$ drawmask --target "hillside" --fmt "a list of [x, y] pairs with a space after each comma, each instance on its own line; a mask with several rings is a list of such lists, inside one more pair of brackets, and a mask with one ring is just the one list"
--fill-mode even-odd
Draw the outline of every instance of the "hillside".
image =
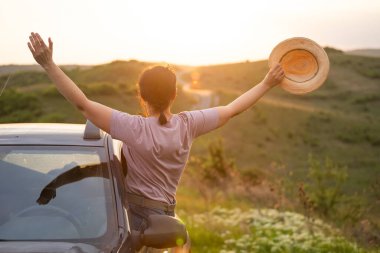
[[[84, 123], [85, 119], [59, 94], [51, 83], [46, 74], [36, 65], [21, 66], [12, 67], [13, 72], [0, 99], [0, 123], [17, 122], [63, 122]], [[101, 102], [120, 110], [127, 111], [131, 113], [140, 113], [139, 103], [137, 98], [136, 83], [138, 77], [142, 70], [153, 63], [146, 63], [133, 60], [129, 61], [115, 61], [104, 65], [88, 66], [78, 66], [74, 65], [62, 66], [64, 71], [73, 79], [90, 98]], [[8, 78], [10, 73], [0, 75], [0, 89], [2, 89]], [[177, 103], [175, 107], [177, 111], [185, 109], [181, 103]], [[0, 70], [5, 71], [10, 71], [9, 66], [0, 66]], [[185, 97], [180, 101], [191, 101]], [[37, 69], [33, 72], [29, 69]], [[181, 97], [181, 89], [179, 93]]]
[[[380, 243], [380, 172], [380, 58], [372, 58], [348, 55], [338, 51], [333, 51], [329, 53], [331, 68], [327, 81], [321, 88], [312, 93], [300, 96], [290, 94], [277, 87], [258, 102], [253, 108], [237, 117], [215, 132], [197, 142], [193, 151], [195, 157], [205, 154], [210, 139], [222, 138], [227, 156], [233, 158], [240, 171], [249, 176], [258, 187], [242, 184], [243, 189], [234, 198], [246, 194], [251, 196], [251, 205], [292, 208], [299, 212], [304, 209], [308, 212], [302, 194], [303, 190], [300, 186], [313, 182], [324, 182], [315, 188], [325, 202], [336, 191], [343, 193], [336, 216], [330, 220], [346, 228], [355, 239], [366, 243], [370, 241]], [[189, 81], [196, 76], [198, 88], [214, 90], [218, 95], [222, 104], [226, 104], [264, 78], [268, 69], [266, 61], [199, 67], [186, 76]], [[311, 174], [310, 156], [319, 161], [333, 161], [335, 168], [329, 168], [327, 162]], [[373, 234], [370, 240], [361, 237], [367, 237], [358, 223], [368, 220]], [[193, 189], [194, 179], [187, 186], [187, 192]], [[335, 169], [339, 167], [345, 172], [340, 175]], [[283, 198], [284, 190], [290, 205]], [[229, 187], [225, 187], [222, 191], [230, 192]], [[185, 199], [191, 196], [184, 191]], [[233, 207], [235, 202], [228, 205]], [[332, 207], [325, 210], [333, 210]]]
[[40, 66], [36, 65], [3, 65], [1, 66], [0, 67], [0, 75], [4, 75], [21, 71], [42, 71], [42, 69]]
[[[11, 64], [9, 65], [1, 65], [0, 68], [0, 75], [4, 75], [13, 73], [29, 71], [42, 71], [43, 69], [38, 65], [17, 65]], [[88, 68], [91, 66], [85, 65], [62, 65], [61, 67], [65, 69], [69, 69], [78, 68], [78, 67], [82, 69]]]
[[345, 53], [350, 55], [354, 55], [370, 57], [380, 57], [380, 49], [356, 49], [358, 50], [354, 50], [346, 51]]
[[[208, 139], [223, 135], [228, 150], [242, 169], [269, 167], [273, 162], [284, 165], [289, 169], [302, 173], [305, 167], [308, 153], [318, 154], [320, 157], [327, 156], [346, 165], [352, 170], [353, 190], [358, 190], [379, 176], [380, 166], [378, 158], [380, 146], [380, 59], [375, 59], [336, 53], [330, 55], [332, 67], [327, 82], [318, 91], [302, 96], [295, 96], [276, 88], [267, 95], [253, 108], [230, 122], [224, 127], [200, 140], [194, 150], [194, 154], [203, 152]], [[44, 73], [40, 72], [24, 71], [13, 75], [1, 99], [0, 103], [5, 103], [8, 95], [17, 97], [16, 93], [21, 95], [17, 102], [10, 102], [0, 110], [2, 115], [0, 122], [20, 122], [24, 121], [43, 122], [53, 121], [58, 122], [84, 122], [83, 117], [69, 105], [56, 91]], [[114, 107], [134, 113], [140, 113], [135, 84], [140, 72], [150, 63], [116, 61], [109, 64], [94, 66], [90, 68], [71, 68], [66, 71], [84, 90], [90, 97]], [[221, 104], [226, 104], [263, 78], [268, 68], [265, 61], [199, 67], [192, 70], [199, 76], [199, 87], [213, 90], [219, 94]], [[179, 98], [174, 109], [178, 111], [188, 108], [194, 102], [189, 98]], [[30, 102], [29, 109], [33, 109], [33, 113], [28, 113], [28, 108], [23, 108], [19, 103], [24, 98]], [[1, 84], [5, 83], [8, 75], [2, 75], [0, 79]], [[14, 111], [10, 103], [15, 105]]]
[[[349, 173], [349, 183], [346, 190], [354, 193], [366, 189], [380, 177], [380, 59], [376, 59], [356, 56], [350, 56], [340, 53], [333, 53], [329, 55], [331, 63], [331, 70], [327, 81], [321, 88], [312, 93], [301, 96], [289, 94], [277, 87], [268, 94], [254, 107], [246, 113], [239, 115], [218, 132], [224, 139], [229, 152], [235, 159], [240, 168], [250, 170], [256, 168], [268, 170], [273, 166], [287, 169], [280, 169], [275, 172], [284, 177], [291, 171], [294, 177], [300, 179], [305, 178], [308, 154], [312, 154], [322, 159], [329, 157], [333, 160], [348, 167]], [[199, 76], [199, 86], [217, 91], [221, 98], [222, 104], [227, 103], [263, 78], [268, 69], [266, 60], [260, 62], [242, 63], [226, 65], [200, 67], [196, 69]]]
[[[192, 150], [192, 158], [199, 158], [208, 152], [210, 142], [221, 139], [227, 156], [233, 159], [238, 170], [254, 179], [261, 189], [260, 195], [267, 187], [272, 191], [272, 185], [286, 185], [286, 208], [295, 209], [300, 208], [297, 193], [300, 183], [308, 182], [308, 159], [311, 154], [317, 160], [331, 159], [335, 163], [347, 168], [347, 181], [343, 186], [344, 194], [357, 196], [366, 208], [365, 217], [380, 224], [378, 214], [380, 210], [379, 193], [380, 175], [380, 59], [348, 55], [338, 51], [331, 51], [329, 55], [331, 66], [330, 74], [325, 84], [315, 92], [301, 96], [289, 94], [277, 87], [272, 90], [252, 108], [227, 123], [224, 127], [196, 140]], [[23, 69], [12, 76], [0, 100], [0, 122], [67, 122], [84, 123], [85, 119], [57, 92], [44, 73]], [[83, 68], [77, 67], [65, 69], [68, 74], [84, 91], [89, 97], [114, 108], [136, 114], [140, 113], [135, 84], [141, 71], [152, 63], [133, 61], [117, 61], [106, 64]], [[266, 61], [240, 63], [189, 68], [176, 66], [177, 71], [183, 73], [182, 79], [190, 81], [196, 77], [198, 88], [213, 90], [219, 98], [220, 104], [226, 104], [263, 79], [268, 69]], [[192, 175], [185, 172], [178, 195], [180, 209], [190, 211], [204, 211], [201, 188], [194, 187]], [[174, 112], [191, 109], [195, 99], [183, 92], [179, 85], [178, 98], [174, 107]], [[236, 199], [227, 205], [252, 206], [274, 206], [262, 196], [263, 201]], [[9, 75], [0, 75], [0, 84], [2, 88]], [[188, 171], [197, 173], [197, 167], [190, 163]]]

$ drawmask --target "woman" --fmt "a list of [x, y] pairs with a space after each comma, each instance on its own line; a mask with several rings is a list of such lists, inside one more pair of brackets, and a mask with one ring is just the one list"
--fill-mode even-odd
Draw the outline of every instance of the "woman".
[[131, 211], [132, 229], [139, 230], [145, 226], [146, 219], [149, 214], [164, 214], [174, 216], [175, 198], [176, 191], [179, 180], [188, 158], [190, 149], [193, 139], [225, 124], [228, 120], [249, 108], [268, 91], [283, 79], [284, 73], [281, 67], [277, 65], [269, 71], [264, 80], [240, 96], [228, 105], [201, 110], [183, 112], [176, 114], [171, 114], [171, 106], [176, 96], [176, 78], [174, 73], [166, 67], [156, 66], [143, 72], [138, 83], [140, 96], [148, 117], [132, 115], [118, 111], [88, 99], [85, 95], [76, 85], [52, 60], [53, 43], [50, 37], [48, 47], [38, 33], [31, 33], [29, 39], [28, 46], [34, 58], [44, 69], [59, 91], [66, 99], [77, 107], [85, 117], [114, 138], [123, 141], [123, 150], [128, 166], [128, 174], [126, 178], [126, 189]]

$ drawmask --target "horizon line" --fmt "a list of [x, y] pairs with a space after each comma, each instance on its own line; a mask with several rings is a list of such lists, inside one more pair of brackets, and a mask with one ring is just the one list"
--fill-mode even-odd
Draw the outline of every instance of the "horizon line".
[[[140, 60], [133, 58], [129, 58], [131, 59], [115, 59], [110, 61], [98, 63], [55, 63], [59, 66], [68, 66], [72, 65], [77, 66], [96, 66], [110, 64], [110, 63], [119, 61], [124, 62], [136, 61], [136, 62], [156, 64], [167, 64], [175, 66], [192, 67], [201, 67], [218, 65], [222, 65], [235, 64], [249, 62], [256, 62], [267, 61], [268, 59], [269, 58], [263, 59], [248, 59], [240, 61], [232, 61], [220, 62], [205, 64], [198, 64], [200, 65], [192, 64], [186, 64], [176, 63], [164, 61], [148, 61]], [[37, 63], [0, 63], [0, 66], [39, 66], [39, 64]]]
[[[55, 63], [59, 66], [75, 65], [86, 66], [92, 66], [105, 65], [117, 61], [125, 61], [123, 62], [135, 61], [144, 63], [159, 64], [167, 64], [176, 66], [191, 67], [200, 67], [220, 65], [236, 64], [240, 63], [249, 62], [254, 62], [267, 61], [269, 58], [261, 58], [255, 59], [251, 58], [243, 59], [239, 61], [229, 61], [213, 62], [202, 64], [189, 64], [177, 63], [166, 61], [159, 60], [157, 61], [146, 60], [133, 58], [127, 59], [115, 59], [107, 61], [90, 63]], [[377, 47], [360, 48], [344, 50], [328, 45], [323, 47], [325, 49], [330, 48], [342, 51], [344, 53], [355, 51], [364, 50], [380, 50], [380, 47], [376, 48]], [[0, 63], [0, 66], [31, 66], [35, 65], [38, 66], [38, 64], [33, 62], [33, 63], [30, 62], [26, 63]]]

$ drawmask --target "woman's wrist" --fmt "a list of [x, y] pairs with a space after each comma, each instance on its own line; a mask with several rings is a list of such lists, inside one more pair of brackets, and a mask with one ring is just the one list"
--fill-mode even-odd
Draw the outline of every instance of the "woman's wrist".
[[267, 88], [268, 90], [272, 88], [278, 84], [273, 84], [273, 82], [268, 82], [268, 80], [264, 79], [262, 82], [263, 86]]
[[52, 59], [51, 61], [45, 64], [41, 65], [42, 68], [46, 71], [48, 71], [54, 68], [56, 65], [53, 61]]
[[42, 65], [44, 66], [41, 65], [42, 68], [47, 72], [49, 72], [57, 66], [53, 61], [51, 62], [50, 62], [46, 64]]

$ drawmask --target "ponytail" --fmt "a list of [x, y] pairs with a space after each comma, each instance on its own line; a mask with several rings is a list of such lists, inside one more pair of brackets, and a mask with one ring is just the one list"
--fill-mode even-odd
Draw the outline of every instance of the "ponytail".
[[163, 111], [160, 112], [159, 121], [160, 125], [163, 125], [167, 123], [168, 122], [166, 117], [163, 112]]

